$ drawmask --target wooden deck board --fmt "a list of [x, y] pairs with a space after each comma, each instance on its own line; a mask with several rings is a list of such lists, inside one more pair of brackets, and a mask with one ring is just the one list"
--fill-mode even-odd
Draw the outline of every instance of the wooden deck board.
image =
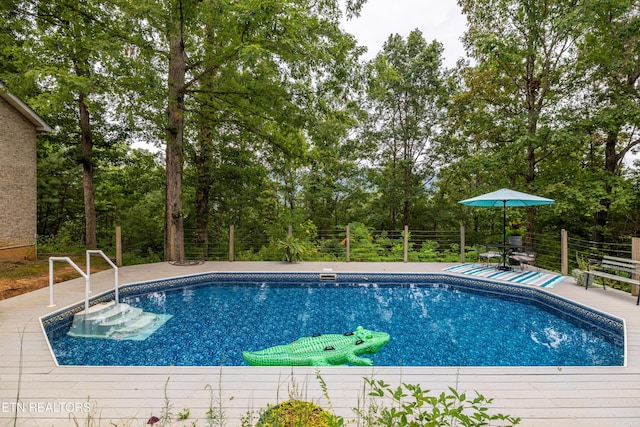
[[[93, 415], [102, 421], [98, 425], [119, 424], [143, 424], [152, 415], [159, 416], [165, 400], [164, 388], [168, 377], [167, 394], [175, 414], [187, 407], [191, 412], [190, 420], [203, 420], [210, 408], [211, 386], [214, 398], [222, 399], [229, 427], [238, 426], [243, 415], [288, 398], [292, 391], [303, 397], [327, 406], [313, 367], [98, 367], [56, 366], [38, 321], [39, 317], [73, 304], [82, 298], [84, 280], [77, 279], [54, 286], [56, 308], [48, 308], [49, 296], [47, 288], [0, 302], [0, 427], [13, 421], [13, 413], [1, 410], [15, 401], [21, 365], [20, 399], [27, 405], [43, 405], [64, 402], [74, 404], [93, 403]], [[353, 409], [365, 398], [363, 377], [372, 377], [396, 386], [401, 382], [417, 383], [436, 394], [451, 386], [474, 396], [474, 390], [495, 401], [489, 406], [492, 413], [501, 412], [522, 418], [522, 426], [610, 426], [620, 427], [640, 425], [640, 308], [636, 306], [634, 297], [612, 289], [584, 289], [567, 280], [549, 292], [625, 319], [627, 334], [627, 358], [625, 367], [372, 367], [323, 367], [318, 370], [327, 386], [333, 410], [347, 420], [354, 418]], [[333, 271], [440, 272], [450, 264], [409, 263], [359, 264], [300, 263], [292, 266], [279, 263], [211, 263], [190, 267], [178, 267], [167, 264], [129, 267], [120, 270], [121, 284], [214, 271], [322, 271], [330, 267]], [[27, 410], [18, 414], [18, 426], [72, 426], [74, 417], [81, 421], [91, 416], [85, 412]], [[92, 289], [96, 294], [113, 287], [113, 274], [109, 271], [92, 275]]]

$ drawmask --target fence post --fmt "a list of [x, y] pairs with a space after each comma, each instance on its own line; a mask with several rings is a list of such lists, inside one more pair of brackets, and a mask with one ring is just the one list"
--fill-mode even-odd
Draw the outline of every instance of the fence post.
[[115, 232], [115, 236], [116, 260], [116, 266], [121, 267], [122, 267], [122, 257], [121, 226], [116, 226]]
[[403, 251], [404, 263], [408, 263], [408, 252], [409, 230], [408, 225], [404, 225], [404, 249]]
[[466, 244], [465, 239], [465, 229], [464, 225], [460, 225], [460, 262], [463, 263], [465, 262], [465, 248]]
[[232, 223], [229, 227], [229, 261], [232, 262], [234, 261], [234, 226]]
[[[633, 237], [632, 240], [632, 256], [631, 256], [633, 260], [640, 261], [640, 237]], [[638, 285], [632, 284], [632, 295], [637, 297], [640, 288]], [[635, 274], [631, 277], [637, 280], [640, 279], [640, 275]]]
[[346, 262], [350, 262], [350, 227], [348, 224], [346, 227], [346, 240], [345, 244], [346, 248]]
[[561, 274], [567, 277], [568, 273], [568, 269], [569, 265], [568, 258], [568, 233], [565, 229], [561, 229]]
[[289, 237], [292, 236], [293, 231], [293, 227], [292, 224], [289, 224], [288, 227], [288, 235]]

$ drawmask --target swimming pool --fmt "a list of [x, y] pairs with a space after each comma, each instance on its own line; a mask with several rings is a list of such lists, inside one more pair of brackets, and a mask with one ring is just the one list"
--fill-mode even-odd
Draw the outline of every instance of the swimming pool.
[[[42, 322], [58, 363], [64, 365], [246, 365], [241, 356], [241, 350], [257, 350], [318, 333], [340, 333], [354, 330], [358, 326], [390, 333], [391, 342], [372, 358], [378, 366], [619, 366], [624, 364], [624, 323], [619, 319], [597, 312], [534, 288], [440, 274], [374, 274], [344, 273], [322, 276], [317, 273], [211, 273], [121, 287], [120, 294], [123, 301], [152, 312], [170, 314], [174, 316], [159, 331], [143, 341], [126, 341], [66, 337], [74, 313], [82, 310], [82, 304], [43, 318]], [[113, 295], [104, 294], [91, 303], [112, 299]]]

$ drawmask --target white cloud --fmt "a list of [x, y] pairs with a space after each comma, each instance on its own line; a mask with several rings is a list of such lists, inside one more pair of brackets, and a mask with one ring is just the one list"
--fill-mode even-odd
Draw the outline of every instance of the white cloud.
[[417, 28], [421, 31], [427, 41], [437, 40], [444, 45], [444, 66], [453, 67], [458, 59], [466, 56], [460, 39], [466, 30], [466, 20], [455, 0], [369, 0], [364, 6], [360, 17], [344, 22], [343, 29], [357, 37], [359, 44], [369, 48], [365, 58], [370, 59], [380, 52], [384, 43], [391, 34], [398, 34], [406, 38], [410, 32]]

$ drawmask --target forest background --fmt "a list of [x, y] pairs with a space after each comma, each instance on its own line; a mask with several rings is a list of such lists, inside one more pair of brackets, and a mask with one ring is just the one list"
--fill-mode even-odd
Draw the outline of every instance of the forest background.
[[[237, 259], [274, 259], [282, 245], [302, 244], [313, 251], [324, 245], [323, 259], [339, 258], [347, 224], [361, 243], [396, 245], [389, 237], [405, 229], [456, 234], [462, 224], [474, 243], [502, 237], [502, 211], [464, 207], [458, 201], [504, 187], [552, 198], [556, 204], [539, 208], [508, 210], [510, 232], [558, 238], [561, 229], [590, 242], [622, 242], [640, 234], [640, 164], [631, 159], [640, 147], [640, 2], [629, 0], [458, 0], [469, 25], [463, 39], [468, 59], [449, 69], [442, 65], [443, 44], [426, 40], [418, 29], [403, 37], [393, 33], [372, 60], [360, 59], [365, 49], [339, 27], [342, 20], [356, 17], [365, 0], [79, 0], [0, 0], [0, 78], [12, 93], [21, 97], [56, 130], [38, 139], [38, 235], [40, 252], [67, 252], [87, 248], [113, 249], [115, 226], [121, 226], [126, 263], [226, 258], [231, 225], [234, 229]], [[143, 143], [158, 149], [133, 149]], [[419, 250], [434, 248], [424, 241]]]

